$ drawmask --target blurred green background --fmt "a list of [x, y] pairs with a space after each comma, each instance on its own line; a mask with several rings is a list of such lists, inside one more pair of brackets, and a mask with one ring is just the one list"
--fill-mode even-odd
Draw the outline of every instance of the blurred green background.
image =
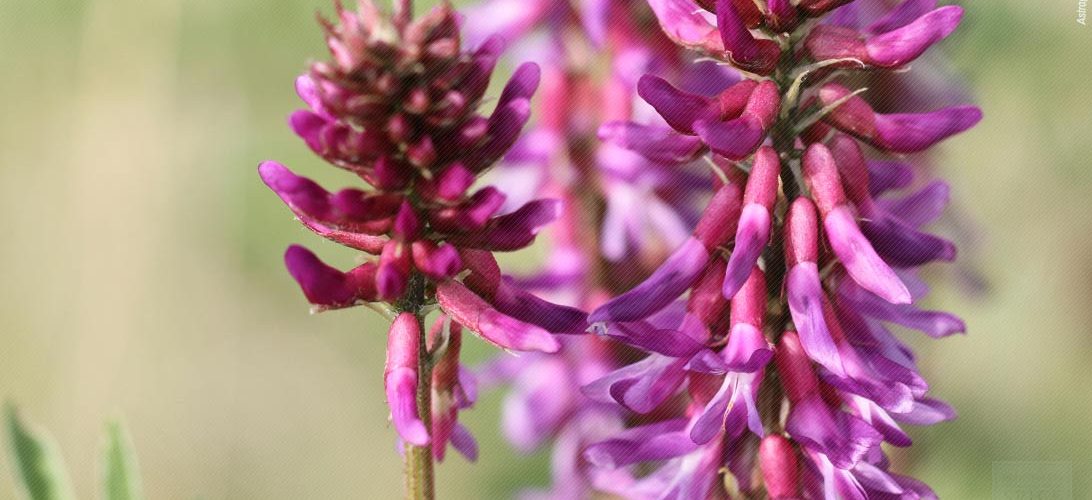
[[[81, 497], [94, 497], [104, 420], [122, 414], [134, 438], [149, 498], [390, 498], [400, 495], [400, 470], [382, 393], [383, 331], [371, 310], [358, 309], [313, 316], [281, 264], [282, 250], [292, 242], [304, 243], [339, 266], [351, 264], [353, 256], [303, 230], [258, 179], [254, 168], [262, 159], [277, 159], [333, 187], [349, 179], [310, 155], [284, 122], [298, 105], [291, 83], [309, 59], [325, 55], [313, 12], [330, 12], [329, 1], [183, 0], [1, 0], [0, 19], [0, 235], [0, 392], [56, 436]], [[942, 147], [940, 174], [951, 180], [958, 209], [979, 231], [977, 247], [962, 258], [979, 267], [991, 286], [977, 297], [942, 270], [933, 303], [962, 314], [971, 334], [935, 342], [914, 339], [936, 395], [952, 402], [962, 415], [958, 421], [912, 432], [918, 444], [894, 457], [949, 498], [990, 498], [995, 462], [1060, 462], [1073, 468], [1075, 498], [1092, 498], [1092, 396], [1088, 367], [1092, 366], [1092, 144], [1092, 30], [1076, 23], [1077, 0], [962, 2], [969, 12], [962, 30], [943, 44], [987, 115], [981, 126]], [[548, 480], [546, 455], [517, 456], [496, 436], [500, 394], [490, 393], [466, 419], [483, 444], [481, 464], [471, 465], [453, 454], [437, 473], [442, 498], [495, 498]], [[0, 498], [14, 497], [10, 462], [4, 457]], [[491, 350], [471, 341], [470, 359], [484, 360]]]

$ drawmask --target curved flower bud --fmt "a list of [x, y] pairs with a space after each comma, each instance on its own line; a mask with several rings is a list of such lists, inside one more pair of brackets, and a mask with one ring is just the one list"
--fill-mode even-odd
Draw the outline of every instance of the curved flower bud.
[[[818, 61], [849, 58], [858, 60], [868, 66], [889, 69], [900, 67], [914, 60], [935, 44], [950, 35], [958, 25], [963, 15], [963, 9], [957, 6], [946, 6], [923, 15], [907, 25], [877, 35], [866, 35], [847, 28], [819, 24], [811, 33], [806, 41], [806, 47], [812, 58]], [[846, 62], [845, 66], [853, 66], [854, 62]]]
[[376, 286], [376, 264], [366, 263], [345, 273], [323, 263], [311, 252], [302, 246], [294, 245], [288, 248], [284, 256], [285, 264], [289, 272], [298, 283], [308, 300], [318, 311], [350, 307], [362, 302], [374, 301], [378, 299], [378, 292]]
[[560, 344], [550, 333], [543, 329], [503, 314], [457, 281], [449, 279], [436, 284], [436, 297], [442, 309], [456, 321], [478, 334], [484, 339], [502, 348], [520, 351], [531, 351], [554, 352], [560, 349]]
[[826, 146], [814, 144], [806, 151], [803, 163], [804, 175], [822, 215], [827, 237], [835, 254], [853, 279], [866, 289], [892, 303], [910, 303], [911, 297], [908, 290], [885, 262], [881, 259], [861, 232], [847, 204], [834, 160]]
[[780, 161], [776, 152], [771, 147], [765, 146], [758, 150], [744, 194], [742, 210], [735, 238], [735, 245], [728, 262], [722, 291], [725, 297], [731, 299], [742, 286], [769, 241], [772, 221], [772, 211], [777, 198], [780, 169]]
[[493, 218], [479, 231], [451, 235], [447, 240], [456, 246], [495, 251], [511, 251], [523, 248], [531, 244], [542, 227], [556, 219], [560, 215], [561, 205], [559, 200], [545, 199], [530, 202], [512, 213]]
[[437, 361], [432, 371], [432, 452], [435, 459], [439, 461], [443, 460], [448, 442], [471, 462], [477, 459], [477, 444], [473, 437], [458, 423], [458, 412], [473, 405], [476, 398], [472, 376], [460, 366], [461, 336], [462, 326], [442, 315], [436, 319], [429, 333], [430, 353], [443, 346], [443, 353]]
[[720, 118], [716, 103], [711, 99], [700, 95], [688, 93], [676, 88], [662, 78], [651, 75], [645, 75], [638, 81], [637, 90], [639, 96], [655, 108], [668, 124], [678, 132], [689, 135], [694, 135], [692, 125], [696, 122], [702, 120], [715, 120]]
[[390, 224], [390, 220], [398, 211], [401, 200], [398, 196], [381, 193], [376, 194], [354, 189], [346, 189], [334, 194], [327, 191], [310, 179], [296, 175], [279, 163], [270, 161], [260, 163], [259, 173], [263, 180], [289, 207], [307, 227], [331, 228], [360, 233], [379, 234], [386, 231]]
[[[716, 6], [717, 26], [728, 57], [731, 63], [742, 70], [761, 75], [766, 75], [772, 73], [781, 55], [780, 46], [775, 41], [757, 39], [750, 33], [744, 18], [740, 13], [735, 0], [717, 0]], [[753, 3], [748, 2], [751, 8], [758, 9]]]
[[[882, 150], [898, 153], [909, 153], [920, 152], [949, 137], [971, 128], [981, 120], [983, 113], [975, 106], [958, 106], [922, 114], [878, 114], [861, 97], [853, 96], [829, 113], [824, 119], [829, 124]], [[819, 100], [825, 107], [851, 94], [844, 86], [831, 83], [824, 86], [819, 93]]]
[[418, 383], [418, 364], [420, 352], [421, 332], [419, 320], [413, 313], [403, 312], [396, 317], [388, 333], [387, 357], [384, 373], [384, 380], [388, 404], [391, 409], [392, 421], [401, 438], [408, 443], [419, 446], [427, 445], [430, 439], [428, 430], [419, 415], [416, 397], [416, 391]]

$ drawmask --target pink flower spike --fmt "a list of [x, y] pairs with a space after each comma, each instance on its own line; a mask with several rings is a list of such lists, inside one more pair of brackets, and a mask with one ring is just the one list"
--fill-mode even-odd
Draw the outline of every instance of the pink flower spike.
[[449, 279], [436, 284], [436, 297], [442, 309], [457, 322], [475, 332], [485, 340], [500, 347], [517, 351], [538, 351], [550, 353], [560, 350], [560, 343], [548, 332], [544, 329], [502, 314], [480, 297], [457, 281]]
[[418, 383], [418, 373], [417, 368], [420, 351], [421, 328], [416, 315], [404, 311], [396, 317], [388, 333], [387, 358], [384, 374], [384, 381], [388, 404], [391, 409], [391, 418], [396, 430], [404, 441], [417, 446], [423, 446], [429, 443], [429, 432], [419, 416], [416, 398], [416, 391]]

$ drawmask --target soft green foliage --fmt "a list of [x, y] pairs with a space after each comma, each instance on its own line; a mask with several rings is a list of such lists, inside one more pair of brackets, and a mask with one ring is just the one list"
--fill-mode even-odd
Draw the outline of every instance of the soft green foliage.
[[9, 444], [17, 478], [17, 482], [21, 484], [25, 497], [34, 500], [65, 500], [74, 498], [62, 458], [50, 436], [42, 431], [34, 429], [23, 422], [14, 407], [8, 406], [6, 410]]
[[126, 429], [116, 420], [108, 423], [106, 429], [106, 442], [102, 483], [104, 500], [138, 500], [142, 499], [139, 470], [130, 437]]

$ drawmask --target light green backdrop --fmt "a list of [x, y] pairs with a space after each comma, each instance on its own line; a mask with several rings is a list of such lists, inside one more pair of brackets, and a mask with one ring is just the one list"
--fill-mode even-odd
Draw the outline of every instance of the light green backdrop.
[[[400, 492], [401, 482], [381, 390], [384, 333], [371, 311], [363, 309], [312, 316], [280, 261], [284, 246], [300, 241], [343, 266], [354, 257], [302, 229], [255, 175], [258, 161], [273, 158], [332, 186], [350, 179], [315, 159], [285, 125], [285, 116], [298, 106], [291, 81], [312, 57], [325, 57], [314, 10], [330, 11], [327, 1], [185, 0], [1, 0], [0, 13], [0, 395], [18, 401], [29, 418], [51, 428], [63, 450], [77, 491], [92, 498], [102, 423], [109, 415], [124, 414], [139, 453], [150, 499], [393, 498]], [[948, 498], [988, 498], [995, 461], [1061, 461], [1072, 465], [1078, 498], [1092, 497], [1092, 433], [1088, 426], [1092, 403], [1088, 368], [1092, 361], [1092, 183], [1090, 99], [1092, 95], [1092, 31], [1076, 23], [1077, 0], [962, 2], [969, 10], [964, 27], [943, 45], [971, 84], [987, 117], [979, 127], [943, 146], [941, 174], [951, 180], [959, 208], [981, 231], [978, 249], [963, 256], [981, 266], [992, 288], [986, 296], [970, 297], [943, 271], [934, 304], [957, 311], [968, 320], [970, 335], [936, 342], [915, 341], [936, 394], [951, 401], [962, 414], [956, 422], [914, 432], [915, 451], [894, 455]], [[513, 455], [497, 436], [498, 394], [488, 394], [466, 420], [482, 442], [482, 463], [471, 466], [455, 455], [439, 468], [441, 498], [493, 498], [548, 479], [547, 457]], [[4, 459], [0, 498], [12, 497], [10, 464]], [[467, 356], [480, 361], [491, 351], [472, 341]], [[507, 261], [518, 268], [535, 261], [533, 250]]]

